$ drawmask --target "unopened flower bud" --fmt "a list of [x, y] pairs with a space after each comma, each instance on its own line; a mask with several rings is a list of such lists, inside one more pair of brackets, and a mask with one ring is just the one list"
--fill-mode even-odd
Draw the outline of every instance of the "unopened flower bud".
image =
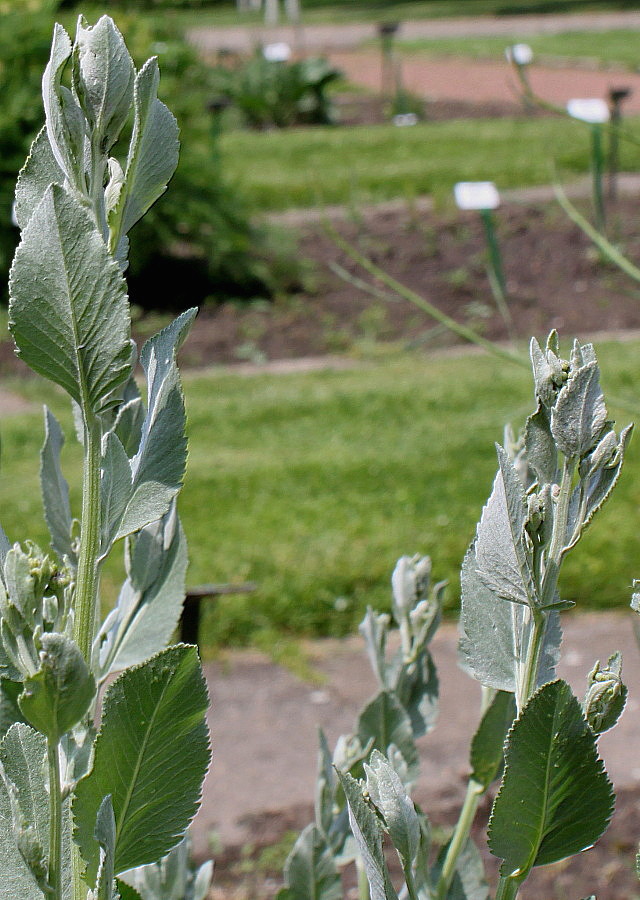
[[392, 575], [392, 586], [394, 609], [397, 618], [408, 615], [415, 607], [418, 602], [422, 599], [428, 588], [431, 571], [431, 561], [429, 557], [422, 557], [418, 556], [410, 557], [405, 556], [399, 559]]
[[609, 659], [606, 665], [602, 669], [598, 660], [588, 677], [588, 686], [584, 702], [584, 712], [588, 723], [594, 733], [599, 734], [610, 729], [616, 723], [624, 708], [627, 694], [627, 688], [621, 680], [622, 658], [620, 653], [616, 652]]

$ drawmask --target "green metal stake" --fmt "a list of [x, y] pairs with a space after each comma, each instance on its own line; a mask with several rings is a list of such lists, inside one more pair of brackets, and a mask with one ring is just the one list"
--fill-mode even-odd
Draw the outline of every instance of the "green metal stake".
[[594, 123], [592, 126], [592, 167], [593, 189], [593, 198], [595, 213], [596, 226], [598, 230], [604, 233], [606, 226], [606, 218], [603, 187], [604, 160], [603, 145], [602, 127], [600, 123]]
[[510, 338], [514, 339], [513, 322], [508, 305], [508, 296], [501, 255], [496, 231], [494, 218], [491, 209], [481, 209], [480, 214], [483, 222], [489, 254], [488, 274], [492, 291], [496, 304], [506, 326]]

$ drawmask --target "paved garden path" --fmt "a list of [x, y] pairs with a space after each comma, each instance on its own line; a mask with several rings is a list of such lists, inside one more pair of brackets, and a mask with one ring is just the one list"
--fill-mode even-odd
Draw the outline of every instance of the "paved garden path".
[[[517, 36], [521, 38], [538, 34], [556, 34], [573, 30], [598, 32], [613, 29], [640, 29], [640, 11], [599, 13], [501, 17], [465, 18], [407, 21], [402, 24], [399, 36], [404, 39], [461, 37], [468, 36]], [[285, 25], [272, 28], [256, 26], [217, 28], [193, 28], [188, 32], [190, 39], [205, 51], [214, 52], [222, 48], [242, 52], [250, 51], [257, 43], [284, 41], [295, 46], [301, 39], [306, 49], [317, 51], [354, 48], [369, 40], [375, 39], [378, 32], [374, 23], [342, 23], [335, 25], [330, 24], [312, 25], [297, 29]]]
[[[257, 652], [231, 654], [226, 661], [205, 666], [211, 697], [209, 720], [213, 744], [213, 763], [205, 785], [203, 805], [195, 824], [195, 850], [205, 856], [212, 832], [226, 846], [242, 845], [256, 834], [255, 823], [266, 813], [281, 813], [313, 803], [317, 747], [317, 727], [322, 725], [332, 746], [339, 734], [352, 731], [360, 706], [376, 692], [376, 686], [358, 636], [341, 641], [329, 640], [307, 645], [309, 660], [324, 681], [318, 685], [303, 681]], [[640, 780], [640, 654], [633, 635], [633, 613], [572, 614], [566, 615], [563, 661], [558, 673], [569, 681], [579, 697], [583, 695], [586, 677], [597, 657], [604, 661], [618, 648], [624, 654], [624, 678], [630, 688], [630, 701], [617, 728], [602, 737], [599, 747], [616, 788], [638, 787]], [[464, 793], [468, 743], [478, 719], [479, 686], [457, 667], [457, 632], [455, 624], [445, 623], [435, 637], [432, 649], [439, 674], [442, 700], [440, 721], [432, 733], [420, 741], [422, 774], [416, 793], [428, 810], [431, 800]]]

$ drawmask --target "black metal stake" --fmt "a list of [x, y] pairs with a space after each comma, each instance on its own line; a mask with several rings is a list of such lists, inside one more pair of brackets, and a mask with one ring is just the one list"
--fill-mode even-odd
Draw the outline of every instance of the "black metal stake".
[[617, 177], [619, 169], [619, 147], [620, 129], [622, 118], [622, 103], [631, 95], [632, 91], [628, 86], [618, 88], [610, 88], [609, 92], [610, 110], [610, 121], [608, 167], [608, 190], [609, 200], [614, 203], [617, 198]]

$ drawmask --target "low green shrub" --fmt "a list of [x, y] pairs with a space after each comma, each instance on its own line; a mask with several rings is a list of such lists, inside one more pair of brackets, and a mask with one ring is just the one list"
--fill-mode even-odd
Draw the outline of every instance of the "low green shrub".
[[252, 128], [263, 129], [275, 127], [284, 128], [296, 125], [331, 124], [335, 121], [334, 110], [327, 90], [330, 84], [340, 77], [340, 73], [324, 58], [306, 58], [292, 62], [267, 59], [264, 48], [258, 48], [248, 60], [235, 59], [230, 65], [218, 65], [213, 72], [213, 83], [218, 95], [239, 111], [244, 125]]

